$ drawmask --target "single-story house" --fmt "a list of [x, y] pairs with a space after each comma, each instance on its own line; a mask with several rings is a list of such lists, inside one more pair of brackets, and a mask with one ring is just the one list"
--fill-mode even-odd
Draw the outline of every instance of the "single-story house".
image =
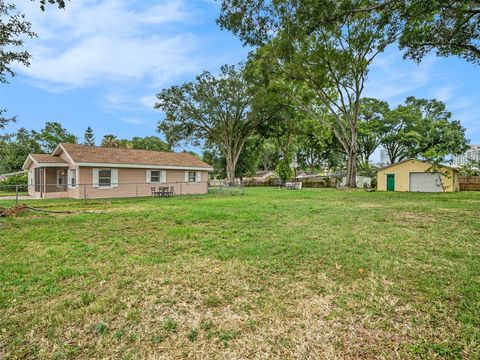
[[377, 175], [377, 189], [381, 191], [426, 192], [451, 192], [459, 190], [459, 172], [455, 169], [444, 165], [438, 166], [428, 162], [414, 159], [407, 159], [384, 167], [378, 170]]
[[271, 179], [275, 179], [273, 180], [279, 179], [279, 177], [274, 171], [270, 171], [266, 170], [268, 171], [256, 171], [255, 176], [251, 177], [244, 178], [245, 181], [256, 182], [266, 182], [270, 180]]
[[193, 155], [184, 152], [180, 153], [132, 149], [107, 148], [65, 143], [60, 143], [52, 154], [30, 154], [23, 165], [23, 169], [28, 171], [28, 192], [30, 196], [37, 198], [102, 198], [148, 196], [152, 194], [152, 187], [173, 187], [176, 194], [204, 194], [208, 192], [208, 171], [214, 171], [212, 167]]

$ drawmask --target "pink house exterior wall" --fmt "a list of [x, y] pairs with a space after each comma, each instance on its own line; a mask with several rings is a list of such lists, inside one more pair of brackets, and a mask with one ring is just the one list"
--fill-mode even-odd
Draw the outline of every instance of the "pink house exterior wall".
[[94, 167], [81, 167], [77, 174], [78, 192], [70, 197], [91, 199], [94, 198], [137, 197], [151, 196], [151, 187], [174, 187], [176, 195], [195, 194], [204, 194], [208, 193], [208, 171], [201, 171], [201, 182], [185, 182], [185, 170], [166, 170], [166, 182], [158, 183], [147, 183], [146, 173], [148, 169], [124, 168], [116, 168], [118, 171], [118, 186], [111, 188], [99, 188], [93, 186], [93, 171]]

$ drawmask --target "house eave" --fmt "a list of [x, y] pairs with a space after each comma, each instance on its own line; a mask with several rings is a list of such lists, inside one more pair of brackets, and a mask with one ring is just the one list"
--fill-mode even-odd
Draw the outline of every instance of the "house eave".
[[182, 170], [203, 171], [213, 171], [213, 167], [207, 167], [185, 166], [159, 165], [132, 164], [126, 164], [104, 163], [75, 163], [74, 165], [78, 167], [94, 167], [117, 168], [129, 168], [150, 169], [154, 169], [177, 170]]

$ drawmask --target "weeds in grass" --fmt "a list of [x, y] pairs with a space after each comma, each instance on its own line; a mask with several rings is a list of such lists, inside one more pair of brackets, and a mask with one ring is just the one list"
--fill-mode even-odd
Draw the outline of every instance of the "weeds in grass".
[[102, 322], [100, 322], [96, 325], [95, 329], [95, 333], [97, 334], [101, 334], [102, 335], [106, 333], [108, 329], [106, 324]]
[[176, 321], [169, 317], [167, 317], [163, 322], [163, 326], [164, 330], [171, 332], [176, 332], [178, 328], [178, 324]]
[[74, 200], [54, 200], [35, 202], [36, 206], [54, 210], [98, 210], [102, 213], [64, 215], [27, 212], [20, 217], [0, 218], [0, 358], [156, 358], [255, 358], [258, 353], [267, 358], [315, 359], [322, 358], [479, 358], [480, 249], [480, 193], [434, 194], [368, 193], [361, 191], [310, 190], [291, 192], [273, 189], [249, 189], [244, 197], [214, 195], [171, 198], [166, 203], [155, 199], [128, 199], [82, 203]]
[[198, 331], [196, 329], [192, 329], [188, 334], [187, 337], [189, 341], [193, 342], [197, 340], [198, 336]]

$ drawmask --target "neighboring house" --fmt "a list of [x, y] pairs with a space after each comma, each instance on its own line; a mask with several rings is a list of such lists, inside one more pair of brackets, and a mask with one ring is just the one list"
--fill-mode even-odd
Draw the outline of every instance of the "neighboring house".
[[480, 161], [480, 144], [476, 144], [478, 145], [470, 145], [466, 152], [462, 154], [453, 156], [453, 164], [457, 166], [461, 166], [465, 165], [470, 161]]
[[269, 180], [270, 179], [279, 179], [279, 176], [273, 171], [256, 171], [256, 172], [255, 176], [246, 178], [244, 179], [245, 181], [258, 182], [265, 182]]
[[27, 173], [27, 171], [26, 170], [22, 170], [24, 171], [20, 171], [11, 173], [4, 174], [0, 174], [0, 180], [4, 180], [10, 177], [15, 176], [21, 176]]
[[378, 170], [377, 175], [377, 189], [381, 191], [424, 192], [451, 192], [459, 190], [459, 185], [458, 170], [447, 166], [436, 166], [428, 162], [414, 159], [409, 159], [385, 167]]
[[58, 145], [51, 155], [47, 154], [30, 154], [23, 165], [23, 169], [28, 170], [29, 195], [38, 198], [104, 198], [146, 196], [150, 195], [152, 187], [174, 187], [176, 194], [203, 194], [208, 192], [208, 172], [213, 170], [212, 167], [191, 154], [185, 153], [162, 152], [145, 150], [106, 148], [63, 143]]
[[305, 178], [315, 176], [314, 174], [310, 174], [304, 171], [298, 171], [296, 174], [296, 178]]

